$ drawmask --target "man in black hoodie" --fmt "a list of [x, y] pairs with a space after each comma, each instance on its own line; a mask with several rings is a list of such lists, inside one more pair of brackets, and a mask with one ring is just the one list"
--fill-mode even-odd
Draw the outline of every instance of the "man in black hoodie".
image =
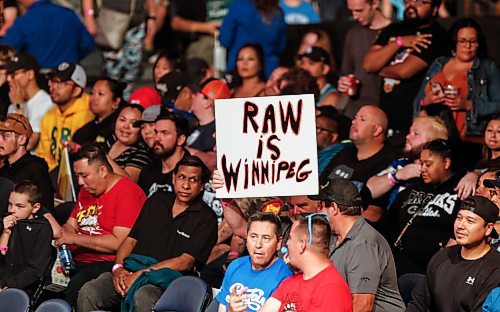
[[11, 113], [4, 120], [0, 122], [0, 157], [4, 158], [3, 166], [0, 170], [0, 176], [8, 179], [16, 183], [26, 180], [32, 181], [39, 189], [42, 195], [41, 205], [53, 212], [54, 206], [54, 193], [48, 172], [48, 166], [44, 159], [27, 152], [27, 146], [30, 138], [33, 132], [29, 120], [24, 116], [19, 114]]

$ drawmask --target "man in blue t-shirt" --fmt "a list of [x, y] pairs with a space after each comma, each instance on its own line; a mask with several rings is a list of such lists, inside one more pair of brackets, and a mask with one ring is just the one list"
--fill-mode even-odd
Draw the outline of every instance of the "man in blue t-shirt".
[[231, 263], [227, 270], [221, 287], [221, 291], [216, 298], [219, 303], [219, 311], [226, 311], [229, 303], [229, 299], [231, 292], [240, 291], [243, 287], [247, 287], [246, 294], [248, 298], [245, 303], [247, 307], [246, 311], [258, 311], [277, 288], [281, 281], [292, 275], [291, 271], [281, 258], [277, 258], [277, 252], [280, 247], [281, 235], [281, 223], [280, 218], [271, 213], [265, 213], [257, 212], [248, 219], [247, 240], [246, 246], [248, 250], [249, 256], [242, 257], [235, 260]]

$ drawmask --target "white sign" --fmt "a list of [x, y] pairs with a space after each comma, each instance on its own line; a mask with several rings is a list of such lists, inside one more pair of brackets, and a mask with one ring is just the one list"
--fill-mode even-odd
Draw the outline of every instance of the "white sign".
[[225, 181], [225, 186], [215, 192], [219, 198], [259, 197], [272, 196], [303, 195], [318, 194], [318, 175], [314, 95], [301, 95], [227, 99], [215, 101], [217, 158], [217, 167]]

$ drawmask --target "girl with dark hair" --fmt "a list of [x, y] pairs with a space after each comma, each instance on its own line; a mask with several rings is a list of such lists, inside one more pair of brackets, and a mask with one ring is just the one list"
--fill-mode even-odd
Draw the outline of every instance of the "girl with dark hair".
[[73, 143], [81, 145], [92, 142], [103, 143], [112, 137], [115, 117], [115, 112], [120, 106], [122, 102], [123, 91], [126, 85], [110, 78], [101, 78], [96, 81], [90, 93], [89, 108], [91, 112], [95, 115], [94, 119], [85, 125], [74, 134], [73, 138], [73, 142], [68, 145], [70, 151], [74, 151], [76, 147]]
[[159, 54], [153, 66], [153, 80], [155, 84], [158, 83], [159, 79], [170, 72], [176, 69], [179, 65], [181, 61], [180, 55], [176, 52], [170, 52], [164, 51]]
[[232, 97], [238, 98], [260, 96], [264, 95], [265, 85], [265, 76], [264, 69], [265, 63], [264, 56], [264, 52], [262, 48], [259, 44], [255, 44], [247, 44], [242, 47], [238, 53], [235, 76], [232, 82]]
[[224, 20], [220, 30], [220, 42], [228, 51], [228, 59], [227, 70], [231, 71], [235, 69], [237, 61], [237, 56], [240, 50], [245, 44], [254, 42], [260, 44], [264, 50], [265, 60], [265, 64], [264, 71], [267, 78], [275, 68], [280, 65], [279, 54], [283, 52], [286, 46], [286, 26], [283, 13], [279, 7], [279, 0], [234, 0]]
[[408, 273], [416, 273], [425, 274], [427, 265], [432, 256], [449, 242], [453, 235], [453, 224], [461, 202], [454, 190], [460, 177], [460, 170], [456, 163], [455, 152], [448, 141], [438, 139], [425, 144], [420, 154], [421, 170], [421, 178], [416, 182], [398, 194], [389, 211], [397, 214], [397, 231], [393, 237], [395, 246], [394, 255], [398, 276]]
[[485, 44], [481, 27], [472, 19], [464, 18], [456, 21], [451, 28], [451, 34], [454, 44], [452, 57], [442, 57], [435, 60], [428, 70], [424, 81], [414, 102], [414, 110], [416, 114], [422, 107], [435, 103], [441, 103], [449, 107], [453, 112], [454, 119], [460, 134], [461, 139], [469, 143], [468, 150], [480, 154], [480, 145], [487, 120], [493, 115], [500, 112], [500, 71], [493, 61], [485, 58]]

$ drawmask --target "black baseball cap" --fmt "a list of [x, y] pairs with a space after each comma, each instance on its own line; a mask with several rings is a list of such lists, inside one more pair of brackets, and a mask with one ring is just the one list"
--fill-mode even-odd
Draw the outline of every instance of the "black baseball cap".
[[36, 72], [34, 73], [38, 73], [39, 69], [39, 65], [36, 59], [31, 55], [27, 53], [19, 53], [14, 56], [5, 64], [0, 67], [4, 69], [9, 73], [12, 73], [16, 71], [21, 69], [26, 70], [32, 70]]
[[64, 81], [73, 81], [75, 84], [83, 89], [85, 89], [87, 81], [87, 76], [85, 71], [82, 66], [74, 63], [64, 62], [59, 64], [57, 68], [48, 74], [48, 78], [56, 77]]
[[[474, 195], [469, 197], [463, 201], [461, 205], [460, 210], [468, 210], [481, 217], [485, 222], [490, 223], [496, 223], [499, 213], [499, 207], [486, 197]], [[491, 232], [490, 237], [497, 238], [499, 234], [493, 228], [492, 234]]]
[[188, 75], [183, 73], [179, 71], [172, 71], [161, 77], [156, 85], [156, 88], [160, 93], [162, 97], [162, 101], [164, 104], [169, 103], [175, 100], [182, 89], [189, 84], [190, 80]]
[[338, 204], [348, 207], [357, 207], [355, 206], [363, 207], [363, 199], [358, 189], [351, 181], [344, 179], [338, 178], [334, 178], [329, 180], [326, 185], [323, 186], [318, 195], [309, 195], [308, 198], [312, 200], [332, 201]]
[[320, 47], [309, 47], [304, 53], [299, 55], [299, 59], [306, 57], [310, 59], [315, 62], [322, 62], [327, 65], [331, 65], [330, 60], [330, 56], [328, 52], [322, 48]]
[[486, 179], [483, 181], [483, 185], [488, 188], [500, 188], [500, 170], [498, 170], [495, 174], [495, 179]]

